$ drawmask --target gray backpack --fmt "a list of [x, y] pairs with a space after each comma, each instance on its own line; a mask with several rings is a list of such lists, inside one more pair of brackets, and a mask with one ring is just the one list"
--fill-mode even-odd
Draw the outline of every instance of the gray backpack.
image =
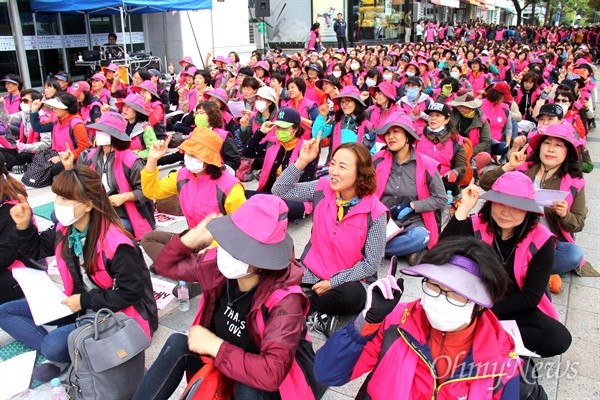
[[94, 315], [90, 315], [79, 317], [76, 323], [78, 327], [68, 336], [68, 349], [72, 364], [68, 374], [69, 395], [73, 399], [80, 400], [131, 399], [143, 377], [145, 370], [145, 355], [144, 351], [150, 344], [150, 340], [139, 325], [136, 320], [120, 312], [114, 313], [110, 309], [102, 308]]

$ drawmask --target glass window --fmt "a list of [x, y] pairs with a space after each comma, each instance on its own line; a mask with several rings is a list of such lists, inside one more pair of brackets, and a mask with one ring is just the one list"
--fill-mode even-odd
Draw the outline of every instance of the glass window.
[[359, 28], [359, 40], [370, 39], [397, 39], [399, 32], [403, 31], [401, 22], [404, 16], [402, 9], [405, 2], [404, 0], [354, 0], [355, 20]]
[[[17, 66], [17, 62], [16, 51], [4, 51], [0, 53], [0, 76], [2, 77], [10, 73], [20, 74]], [[6, 93], [6, 89], [5, 89], [4, 85], [0, 85], [0, 93]]]
[[[38, 35], [59, 35], [60, 33], [58, 23], [58, 14], [54, 13], [36, 13]], [[23, 36], [31, 36], [35, 35], [35, 30], [33, 24], [33, 15], [30, 1], [18, 1], [18, 6], [21, 22]]]
[[71, 14], [63, 13], [61, 16], [63, 28], [63, 32], [65, 35], [74, 34], [87, 34], [86, 30], [85, 17], [83, 14]]
[[110, 15], [90, 15], [90, 19], [91, 33], [93, 34], [106, 33], [108, 36], [108, 33], [113, 32], [113, 27], [112, 20]]
[[[30, 79], [33, 87], [40, 86], [45, 82], [48, 76], [52, 75], [65, 70], [65, 67], [63, 61], [61, 49], [44, 49], [39, 51], [41, 60], [38, 61], [38, 50], [27, 50], [26, 55], [28, 62]], [[43, 76], [40, 76], [40, 69], [39, 64], [42, 64], [42, 70]]]
[[5, 3], [0, 2], [0, 36], [12, 36], [12, 32], [8, 13], [7, 4]]
[[[143, 32], [143, 14], [133, 14], [130, 16], [131, 20], [131, 32]], [[121, 21], [120, 16], [118, 13], [115, 17], [115, 26], [116, 31], [120, 32], [122, 31], [121, 26]], [[127, 15], [124, 15], [126, 31], [130, 31], [129, 24], [129, 19]]]

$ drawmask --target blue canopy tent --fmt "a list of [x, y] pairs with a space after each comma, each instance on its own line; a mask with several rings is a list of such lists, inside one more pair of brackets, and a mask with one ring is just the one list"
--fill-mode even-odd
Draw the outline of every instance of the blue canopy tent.
[[[124, 48], [127, 50], [124, 19], [125, 15], [175, 11], [180, 11], [212, 9], [212, 0], [196, 0], [192, 2], [187, 0], [95, 0], [86, 2], [81, 0], [31, 0], [31, 5], [34, 12], [34, 17], [36, 12], [72, 13], [95, 14], [120, 14]], [[127, 53], [125, 50], [125, 57], [127, 61]]]

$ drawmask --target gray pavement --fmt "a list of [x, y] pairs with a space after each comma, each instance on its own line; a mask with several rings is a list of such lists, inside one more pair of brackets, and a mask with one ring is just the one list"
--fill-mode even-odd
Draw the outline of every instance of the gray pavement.
[[[550, 400], [585, 399], [600, 399], [600, 278], [582, 278], [570, 273], [563, 281], [563, 293], [553, 296], [552, 300], [562, 320], [571, 332], [574, 339], [570, 349], [563, 355], [538, 361], [542, 383]], [[590, 210], [583, 232], [577, 235], [577, 244], [583, 248], [586, 257], [596, 268], [600, 269], [600, 180], [600, 129], [592, 129], [588, 137], [588, 148], [595, 163], [595, 170], [586, 176], [587, 185], [586, 189], [587, 205]], [[177, 299], [173, 300], [166, 308], [160, 311], [160, 326], [153, 339], [152, 344], [146, 352], [146, 366], [150, 366], [156, 358], [166, 340], [171, 334], [188, 330], [194, 317], [199, 297], [192, 299], [191, 309], [187, 312], [180, 312], [177, 307]], [[310, 218], [302, 221], [289, 223], [289, 232], [294, 239], [297, 255], [301, 254], [310, 236], [312, 224]], [[329, 400], [353, 399], [360, 387], [364, 377], [341, 387], [330, 388], [323, 399]], [[49, 188], [29, 190], [29, 200], [32, 207], [50, 202], [55, 198]], [[405, 292], [401, 300], [410, 301], [420, 298], [420, 286], [418, 278], [406, 278], [405, 283]], [[34, 398], [46, 398], [49, 385], [43, 385], [35, 390]], [[315, 349], [320, 348], [326, 338], [319, 334], [313, 334], [313, 342]], [[14, 340], [0, 329], [0, 347]], [[181, 231], [186, 227], [184, 222], [170, 226], [165, 230], [174, 231]], [[390, 261], [385, 259], [379, 271], [381, 277], [386, 273]], [[49, 226], [51, 222], [37, 218], [41, 230]], [[185, 386], [184, 380], [178, 390], [170, 399], [177, 399]], [[254, 181], [244, 185], [250, 189], [254, 189], [258, 183]], [[161, 176], [165, 175], [172, 168], [162, 168]], [[61, 281], [58, 276], [51, 276], [59, 286]]]

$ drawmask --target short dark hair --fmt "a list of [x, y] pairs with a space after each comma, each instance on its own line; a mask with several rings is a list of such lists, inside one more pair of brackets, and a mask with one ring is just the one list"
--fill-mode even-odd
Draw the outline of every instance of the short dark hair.
[[259, 89], [260, 85], [259, 81], [256, 78], [252, 77], [245, 77], [243, 81], [241, 87], [250, 87], [254, 90], [256, 91]]
[[285, 85], [286, 77], [285, 79], [285, 74], [282, 73], [278, 71], [277, 72], [273, 72], [271, 75], [271, 80], [276, 80], [282, 84], [282, 86]]
[[48, 78], [44, 84], [44, 86], [46, 86], [51, 87], [56, 90], [57, 94], [63, 92], [62, 88], [56, 78]]
[[453, 236], [439, 241], [433, 248], [426, 252], [421, 261], [423, 263], [438, 265], [442, 265], [448, 263], [451, 257], [458, 255], [468, 258], [478, 264], [480, 273], [480, 277], [489, 295], [494, 303], [501, 299], [505, 295], [509, 282], [508, 274], [501, 262], [497, 253], [493, 248], [482, 241], [471, 236]]
[[352, 151], [355, 155], [357, 159], [356, 169], [357, 173], [356, 183], [355, 183], [357, 195], [360, 198], [375, 193], [377, 185], [375, 170], [372, 163], [372, 158], [369, 149], [361, 143], [353, 142], [348, 142], [338, 146], [333, 152], [332, 159], [339, 150], [344, 149]]
[[129, 141], [124, 141], [117, 138], [113, 136], [111, 136], [111, 146], [116, 150], [122, 151], [130, 148], [131, 142]]
[[67, 106], [67, 110], [66, 111], [70, 114], [75, 114], [79, 113], [80, 109], [80, 105], [76, 97], [70, 93], [66, 93], [62, 92], [64, 93], [59, 93], [56, 97], [60, 102], [66, 106]]
[[304, 95], [306, 91], [306, 83], [304, 79], [299, 77], [298, 77], [290, 79], [287, 83], [285, 87], [289, 89], [289, 85], [293, 83], [297, 86], [298, 90]]
[[134, 73], [134, 74], [137, 72], [141, 79], [145, 81], [147, 80], [151, 80], [151, 75], [147, 69], [142, 67], [140, 68], [138, 68]]
[[6, 75], [6, 79], [7, 78], [16, 82], [17, 82], [18, 86], [18, 90], [21, 91], [23, 87], [23, 82], [22, 78], [18, 75], [10, 73]]
[[487, 91], [486, 95], [486, 99], [488, 100], [492, 103], [497, 103], [500, 99], [504, 97], [504, 94], [497, 90], [495, 89], [491, 88]]
[[22, 99], [25, 95], [30, 95], [32, 100], [42, 100], [43, 96], [40, 92], [34, 89], [26, 89], [22, 91], [20, 95]]
[[117, 36], [116, 33], [109, 33], [108, 35], [108, 39], [114, 38], [113, 39], [117, 40]]
[[194, 78], [199, 75], [202, 76], [207, 86], [210, 86], [212, 83], [212, 76], [208, 70], [202, 69], [198, 69], [194, 74]]
[[213, 128], [223, 128], [223, 120], [222, 113], [218, 105], [213, 102], [209, 101], [203, 101], [195, 108], [197, 109], [201, 108], [206, 113], [207, 117], [208, 124]]

